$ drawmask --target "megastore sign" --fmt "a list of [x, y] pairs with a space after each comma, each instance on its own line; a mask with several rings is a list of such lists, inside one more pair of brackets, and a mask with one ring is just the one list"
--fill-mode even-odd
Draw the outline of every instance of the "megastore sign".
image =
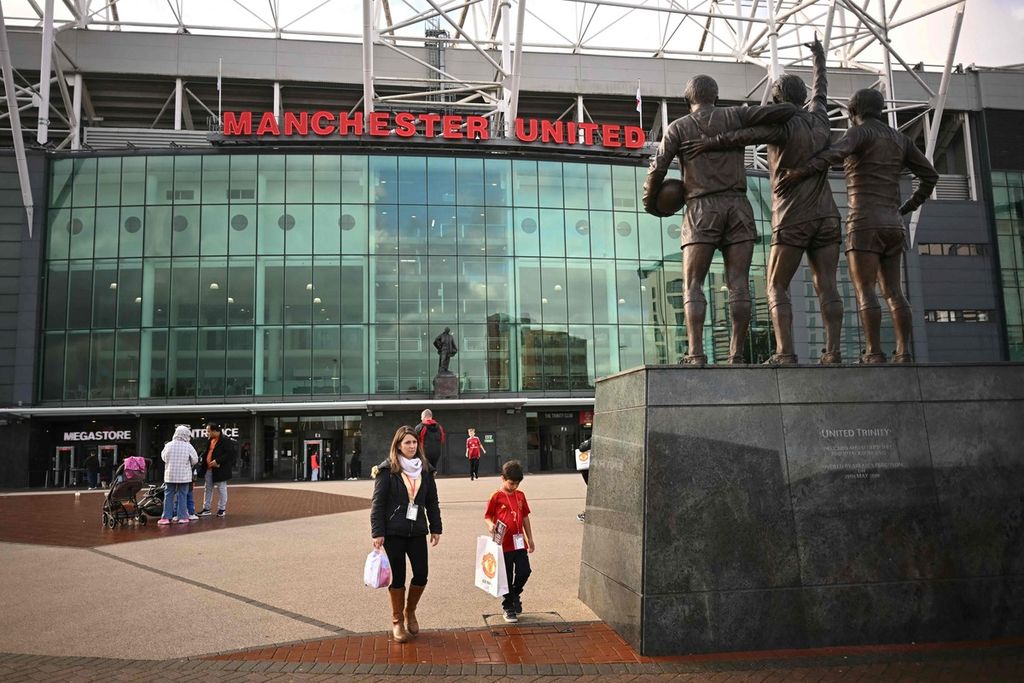
[[[486, 141], [490, 139], [490, 120], [484, 116], [402, 112], [347, 113], [322, 110], [313, 112], [284, 112], [280, 119], [271, 112], [255, 113], [251, 111], [223, 112], [223, 136], [230, 137], [274, 136], [279, 137], [331, 136], [384, 138], [388, 137], [409, 138], [416, 136], [454, 140]], [[639, 149], [645, 144], [645, 132], [640, 126], [524, 118], [516, 118], [514, 128], [515, 138], [521, 142], [557, 145], [578, 145], [614, 148]]]

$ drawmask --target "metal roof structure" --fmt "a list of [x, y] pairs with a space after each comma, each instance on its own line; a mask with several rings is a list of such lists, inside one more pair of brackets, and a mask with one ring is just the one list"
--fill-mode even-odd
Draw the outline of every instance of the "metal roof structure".
[[[25, 159], [25, 139], [40, 146], [80, 148], [83, 110], [91, 108], [82, 70], [61, 50], [61, 36], [67, 31], [98, 33], [145, 32], [345, 43], [361, 47], [361, 97], [352, 107], [367, 112], [405, 108], [479, 114], [491, 119], [494, 130], [510, 135], [519, 109], [526, 54], [646, 57], [657, 60], [697, 60], [750, 65], [764, 73], [745, 98], [766, 101], [773, 81], [789, 69], [806, 69], [811, 56], [804, 44], [820, 36], [832, 66], [861, 73], [885, 93], [891, 125], [924, 127], [928, 158], [935, 154], [967, 0], [596, 0], [288, 0], [167, 0], [160, 4], [128, 0], [4, 0], [0, 5], [0, 46], [6, 109], [0, 116], [9, 119], [30, 230], [33, 205]], [[949, 44], [937, 87], [929, 67], [900, 51], [898, 39], [935, 14], [947, 18], [948, 34], [936, 38]], [[38, 32], [41, 46], [37, 81], [16, 83], [8, 32]], [[190, 96], [216, 120], [221, 109], [184, 89], [180, 77], [160, 113], [174, 103], [175, 121], [180, 128], [184, 101]], [[561, 114], [583, 121], [588, 114], [580, 97]], [[35, 131], [22, 130], [20, 113], [37, 110]], [[664, 100], [651, 135], [669, 122]], [[845, 103], [836, 100], [833, 115], [837, 121], [845, 118]], [[896, 82], [915, 84], [909, 95], [897, 91]], [[275, 82], [274, 111], [280, 112], [280, 90]], [[218, 72], [217, 97], [223, 92]]]

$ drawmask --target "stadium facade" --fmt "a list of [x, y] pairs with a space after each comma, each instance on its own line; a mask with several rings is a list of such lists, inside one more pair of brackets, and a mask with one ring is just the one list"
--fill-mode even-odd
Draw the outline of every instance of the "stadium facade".
[[[683, 114], [682, 86], [695, 72], [713, 75], [728, 103], [758, 103], [764, 70], [749, 63], [525, 52], [516, 111], [507, 129], [451, 99], [364, 109], [361, 45], [318, 41], [69, 29], [59, 37], [77, 104], [64, 110], [72, 145], [27, 149], [35, 219], [27, 227], [9, 126], [2, 134], [0, 206], [0, 410], [5, 451], [0, 458], [0, 487], [71, 484], [89, 451], [112, 463], [130, 453], [155, 456], [175, 424], [217, 419], [243, 444], [242, 479], [303, 478], [310, 453], [332, 454], [340, 477], [342, 462], [361, 451], [364, 472], [382, 456], [392, 430], [430, 406], [451, 435], [445, 471], [461, 472], [463, 430], [475, 425], [496, 459], [521, 458], [532, 471], [571, 469], [573, 446], [589, 434], [596, 379], [637, 365], [675, 363], [685, 350], [677, 218], [660, 219], [644, 214], [638, 196], [662, 123]], [[893, 117], [922, 142], [936, 125], [935, 162], [943, 179], [915, 223], [905, 278], [915, 311], [915, 352], [919, 362], [1024, 360], [1024, 72], [973, 68], [951, 72], [941, 121], [898, 110]], [[772, 350], [765, 286], [770, 200], [763, 157], [751, 150], [748, 188], [761, 234], [750, 276], [756, 305], [747, 351], [749, 363], [762, 362]], [[820, 353], [824, 331], [808, 272], [800, 272], [793, 287], [799, 357], [812, 363]], [[707, 347], [715, 359], [725, 357], [729, 329], [720, 262], [716, 262], [708, 282]], [[460, 349], [451, 366], [459, 381], [458, 398], [434, 401], [431, 383], [438, 367], [432, 340], [450, 326]], [[8, 30], [13, 69], [28, 80], [39, 79], [40, 32]], [[861, 350], [853, 292], [843, 263], [840, 279], [846, 307], [842, 353], [853, 362]], [[839, 102], [876, 79], [860, 70], [836, 68], [830, 72], [831, 93]], [[938, 90], [940, 73], [894, 74], [895, 91], [919, 94], [920, 81]], [[845, 214], [845, 185], [838, 173], [832, 179], [837, 202]], [[453, 48], [445, 56], [448, 72], [470, 58]], [[637, 118], [634, 93], [639, 76], [647, 115]], [[34, 132], [36, 111], [26, 107], [20, 120]]]

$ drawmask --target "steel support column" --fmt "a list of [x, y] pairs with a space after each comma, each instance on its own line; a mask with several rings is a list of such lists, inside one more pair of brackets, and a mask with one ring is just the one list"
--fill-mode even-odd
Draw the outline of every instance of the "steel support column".
[[374, 111], [374, 99], [373, 76], [374, 72], [373, 59], [374, 30], [373, 5], [373, 0], [362, 0], [363, 16], [363, 37], [362, 46], [363, 68], [363, 104], [364, 112], [367, 116]]
[[11, 122], [11, 127], [20, 187], [27, 220], [30, 239], [32, 235], [34, 217], [34, 205], [27, 165], [27, 161], [14, 82], [8, 39], [6, 23], [3, 12], [2, 3], [0, 3], [0, 63]]
[[45, 0], [41, 42], [39, 107], [37, 131], [37, 142], [41, 145], [45, 145], [48, 141], [50, 97], [50, 77], [54, 38], [53, 20], [54, 10], [54, 0]]

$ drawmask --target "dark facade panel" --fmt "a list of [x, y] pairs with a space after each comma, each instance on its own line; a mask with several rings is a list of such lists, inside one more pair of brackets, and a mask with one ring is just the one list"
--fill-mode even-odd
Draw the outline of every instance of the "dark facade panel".
[[1024, 168], [1024, 112], [1020, 111], [1000, 110], [990, 110], [984, 112], [985, 124], [989, 145], [990, 164], [992, 169], [1019, 169]]

